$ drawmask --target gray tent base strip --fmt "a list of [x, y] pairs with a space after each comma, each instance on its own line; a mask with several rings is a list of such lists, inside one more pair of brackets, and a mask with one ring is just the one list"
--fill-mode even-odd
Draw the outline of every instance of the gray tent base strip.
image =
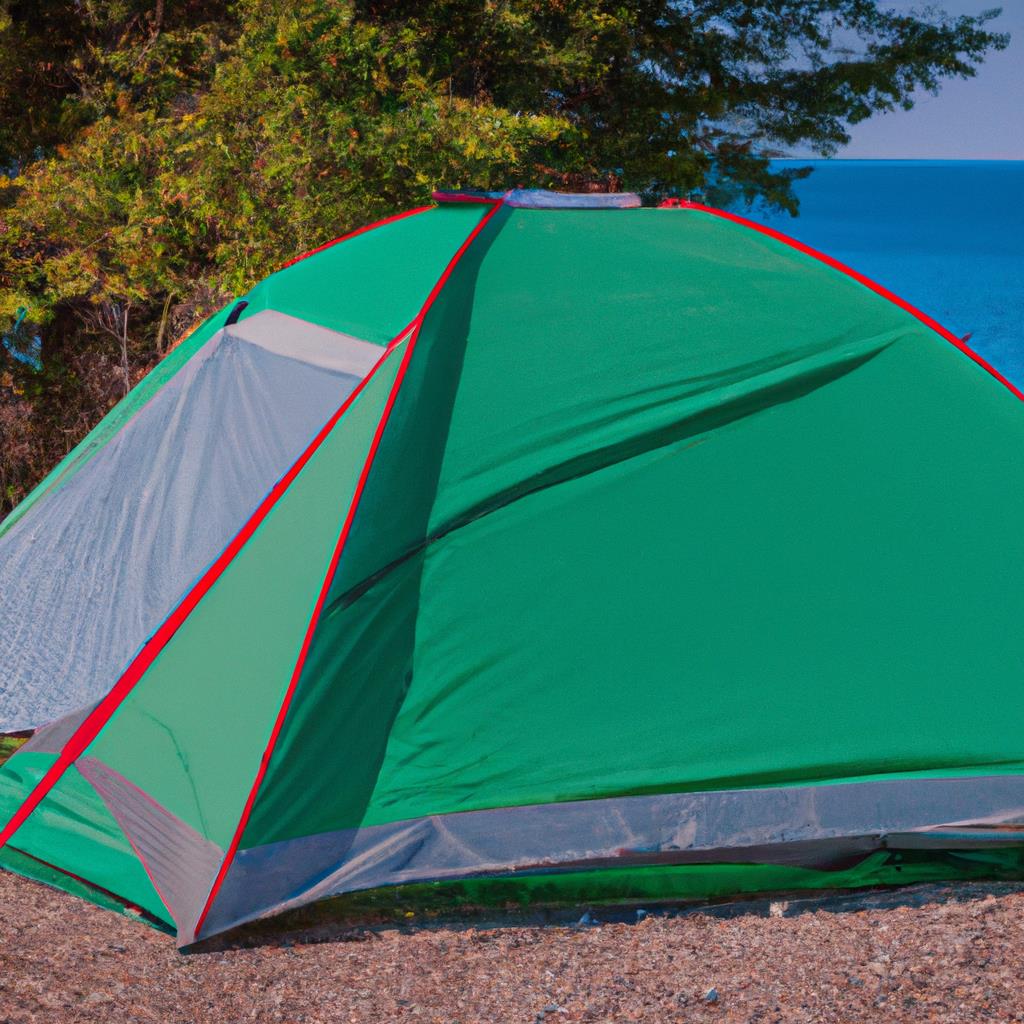
[[381, 347], [283, 314], [264, 310], [219, 331], [83, 468], [48, 494], [0, 539], [0, 733], [36, 728], [104, 697], [137, 651], [140, 637], [151, 636], [202, 573], [220, 554], [254, 510], [385, 351]]
[[[455, 882], [477, 878], [508, 879], [594, 870], [706, 864], [766, 865], [838, 871], [852, 866], [879, 850], [991, 850], [1020, 844], [1024, 830], [1024, 776], [1007, 774], [953, 778], [920, 778], [622, 797], [460, 812], [326, 833], [239, 850], [210, 908], [199, 939], [336, 896], [414, 883]], [[176, 926], [179, 946], [194, 944], [196, 927], [227, 853], [111, 767], [91, 755], [75, 762], [131, 843]]]
[[1007, 775], [951, 779], [915, 779], [627, 797], [456, 813], [310, 836], [239, 851], [203, 927], [210, 934], [344, 893], [412, 883], [632, 866], [719, 863], [775, 864], [828, 870], [844, 867], [878, 849], [949, 848], [983, 849], [1018, 841], [1024, 825], [1024, 777]]

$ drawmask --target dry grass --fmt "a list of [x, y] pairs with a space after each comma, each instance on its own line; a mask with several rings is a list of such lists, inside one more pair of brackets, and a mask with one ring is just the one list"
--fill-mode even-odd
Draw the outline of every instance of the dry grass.
[[30, 882], [0, 873], [0, 1022], [213, 1024], [413, 1021], [420, 1022], [519, 1022], [553, 1024], [563, 1021], [738, 1022], [964, 1022], [1024, 1020], [1024, 993], [1019, 980], [1024, 938], [1024, 895], [1008, 886], [916, 889], [919, 906], [886, 907], [861, 900], [862, 909], [844, 914], [821, 910], [790, 917], [646, 917], [636, 924], [565, 927], [448, 928], [317, 935], [243, 948], [183, 956], [166, 936]]

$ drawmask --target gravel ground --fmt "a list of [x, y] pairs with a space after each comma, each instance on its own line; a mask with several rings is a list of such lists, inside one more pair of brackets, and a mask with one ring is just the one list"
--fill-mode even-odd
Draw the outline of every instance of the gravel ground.
[[882, 899], [899, 905], [838, 913], [821, 909], [792, 916], [649, 916], [634, 924], [408, 930], [298, 935], [250, 947], [182, 956], [166, 935], [30, 882], [0, 872], [0, 1022], [161, 1022], [308, 1022], [386, 1021], [471, 1022], [649, 1021], [654, 1022], [822, 1022], [1024, 1021], [1024, 987], [1020, 984], [1024, 946], [1024, 893], [1005, 886], [918, 890], [915, 907], [911, 896]]

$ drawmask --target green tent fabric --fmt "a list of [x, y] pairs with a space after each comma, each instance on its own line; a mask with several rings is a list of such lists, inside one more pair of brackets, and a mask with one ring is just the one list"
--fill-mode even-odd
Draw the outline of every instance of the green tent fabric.
[[869, 281], [774, 233], [709, 208], [645, 209], [632, 199], [512, 192], [503, 196], [456, 194], [307, 256], [220, 313], [154, 371], [16, 512], [22, 531], [94, 460], [218, 337], [352, 378], [322, 426], [155, 629], [119, 674], [95, 681], [97, 698], [43, 728], [0, 769], [0, 864], [174, 929], [181, 946], [319, 899], [385, 887], [444, 887], [469, 901], [706, 898], [746, 892], [1022, 874], [1024, 654], [1017, 637], [1024, 599], [1015, 574], [1024, 557], [1024, 407], [1018, 392], [956, 339]]

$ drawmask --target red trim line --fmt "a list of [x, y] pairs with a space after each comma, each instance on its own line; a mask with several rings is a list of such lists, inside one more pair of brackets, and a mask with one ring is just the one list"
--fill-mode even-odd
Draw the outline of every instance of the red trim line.
[[325, 250], [347, 240], [391, 223], [435, 208], [429, 205], [415, 208], [395, 214], [359, 228], [294, 257], [280, 266], [280, 271]]
[[6, 844], [71, 765], [85, 750], [102, 729], [169, 641], [253, 534], [367, 384], [391, 354], [391, 347], [383, 351], [380, 358], [367, 375], [327, 422], [304, 452], [269, 493], [235, 537], [138, 653], [114, 686], [87, 717], [66, 744], [59, 755], [0, 833], [0, 849]]
[[413, 324], [413, 331], [373, 438], [324, 580], [296, 663], [248, 797], [230, 845], [194, 929], [192, 942], [196, 941], [235, 857], [291, 705], [320, 616], [350, 531], [381, 440], [413, 354], [424, 318], [460, 261], [491, 218], [495, 215], [504, 200], [489, 200], [491, 207], [464, 241], [432, 289]]
[[766, 235], [818, 260], [850, 277], [899, 307], [933, 330], [985, 370], [1019, 399], [1024, 400], [1024, 392], [1011, 382], [960, 338], [919, 309], [878, 283], [843, 263], [783, 233], [733, 213], [687, 200], [669, 200], [662, 204], [663, 208], [691, 209], [717, 216]]
[[[168, 910], [170, 920], [166, 921], [137, 904], [133, 903], [120, 895], [68, 870], [29, 853], [17, 847], [11, 846], [10, 849], [21, 856], [78, 882], [90, 890], [107, 896], [127, 910], [136, 911], [140, 916], [164, 926], [161, 930], [173, 930], [175, 922], [172, 916]], [[53, 885], [41, 879], [31, 879], [52, 889]]]

